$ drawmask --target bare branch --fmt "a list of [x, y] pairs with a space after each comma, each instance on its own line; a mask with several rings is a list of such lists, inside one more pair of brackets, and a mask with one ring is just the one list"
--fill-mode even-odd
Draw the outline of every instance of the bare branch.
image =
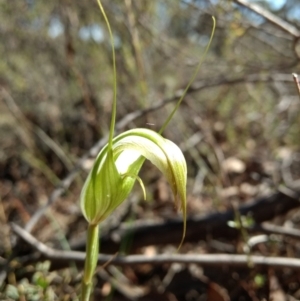
[[291, 74], [293, 75], [293, 78], [295, 83], [298, 90], [298, 93], [300, 97], [300, 83], [298, 77], [299, 76], [295, 73]]
[[248, 1], [244, 0], [234, 0], [234, 2], [247, 8], [258, 14], [267, 20], [271, 23], [283, 30], [291, 35], [296, 38], [300, 38], [300, 31], [294, 26], [287, 22], [270, 12], [266, 10], [260, 6], [254, 3], [249, 3]]

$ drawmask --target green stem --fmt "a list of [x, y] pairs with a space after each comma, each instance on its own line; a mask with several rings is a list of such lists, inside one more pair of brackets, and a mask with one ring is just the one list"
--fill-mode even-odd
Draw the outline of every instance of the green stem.
[[116, 64], [115, 53], [113, 36], [109, 21], [100, 0], [97, 0], [98, 5], [103, 16], [108, 29], [111, 44], [112, 50], [113, 73], [113, 99], [112, 112], [110, 128], [109, 136], [108, 149], [112, 150], [112, 143], [114, 132], [115, 123], [116, 117], [117, 94], [117, 83]]
[[93, 281], [93, 277], [97, 264], [99, 249], [99, 226], [97, 225], [90, 224], [88, 228], [87, 239], [86, 256], [84, 269], [84, 273], [82, 283], [82, 288], [81, 301], [89, 301], [90, 296], [92, 288]]
[[211, 34], [210, 39], [205, 49], [204, 53], [201, 58], [196, 69], [193, 74], [189, 82], [177, 103], [175, 107], [164, 123], [159, 131], [159, 134], [162, 134], [165, 129], [171, 120], [178, 109], [182, 101], [186, 95], [190, 87], [194, 81], [200, 69], [209, 49], [215, 32], [216, 25], [216, 21], [214, 17], [212, 15], [213, 23], [213, 28]]

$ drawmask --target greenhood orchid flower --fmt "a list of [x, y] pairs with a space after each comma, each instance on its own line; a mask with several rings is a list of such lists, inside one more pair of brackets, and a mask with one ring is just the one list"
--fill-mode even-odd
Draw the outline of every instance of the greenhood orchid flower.
[[116, 63], [114, 47], [113, 36], [110, 25], [100, 0], [96, 0], [103, 16], [108, 29], [112, 47], [113, 75], [113, 98], [111, 124], [108, 143], [99, 153], [89, 174], [83, 187], [80, 197], [81, 208], [84, 216], [89, 223], [87, 234], [86, 257], [82, 284], [81, 301], [89, 301], [89, 297], [92, 289], [92, 281], [94, 272], [97, 265], [99, 246], [99, 224], [111, 214], [127, 198], [131, 191], [137, 179], [146, 193], [142, 181], [138, 174], [146, 158], [150, 160], [166, 177], [170, 185], [177, 204], [183, 212], [184, 221], [183, 224], [183, 234], [180, 247], [186, 234], [186, 193], [187, 171], [186, 161], [179, 147], [169, 140], [162, 137], [161, 134], [164, 130], [178, 109], [183, 99], [195, 78], [198, 72], [211, 43], [215, 28], [215, 19], [211, 38], [200, 62], [188, 84], [173, 110], [164, 123], [158, 133], [148, 129], [137, 129], [129, 130], [113, 138], [116, 116], [117, 96]]
[[148, 129], [135, 129], [124, 132], [116, 137], [104, 147], [97, 157], [84, 185], [80, 196], [82, 212], [89, 224], [87, 241], [87, 245], [85, 267], [82, 284], [82, 301], [88, 301], [92, 287], [92, 279], [97, 263], [98, 254], [99, 248], [98, 225], [114, 211], [128, 196], [131, 191], [136, 180], [139, 180], [143, 188], [143, 184], [138, 175], [138, 174], [145, 160], [148, 159], [165, 175], [171, 187], [176, 201], [181, 203], [180, 208], [182, 209], [184, 217], [183, 235], [180, 245], [182, 244], [186, 230], [186, 194], [187, 168], [185, 159], [181, 151], [178, 146], [169, 140], [163, 138], [160, 134]]
[[[169, 140], [163, 138], [160, 134], [148, 129], [133, 129], [123, 133], [113, 139], [112, 150], [109, 149], [108, 145], [102, 149], [95, 161], [94, 165], [86, 181], [81, 194], [81, 205], [82, 211], [85, 217], [90, 224], [98, 224], [110, 215], [128, 196], [132, 189], [136, 179], [139, 179], [138, 174], [145, 158], [151, 161], [166, 177], [170, 185], [177, 204], [180, 202], [180, 209], [182, 209], [185, 221], [186, 211], [186, 192], [187, 170], [185, 158], [178, 146]], [[184, 235], [185, 233], [185, 222], [184, 224]]]
[[97, 0], [98, 4], [106, 23], [108, 29], [112, 47], [113, 69], [113, 90], [114, 94], [113, 98], [111, 124], [108, 143], [99, 153], [89, 174], [83, 187], [80, 197], [80, 201], [82, 212], [89, 224], [87, 234], [86, 257], [82, 284], [81, 301], [89, 301], [89, 297], [91, 293], [93, 275], [97, 265], [98, 254], [99, 250], [99, 224], [106, 218], [127, 198], [131, 191], [136, 180], [140, 182], [145, 194], [145, 190], [142, 182], [138, 174], [145, 160], [148, 159], [165, 175], [170, 185], [177, 203], [177, 205], [180, 199], [180, 207], [183, 212], [184, 218], [182, 239], [180, 245], [182, 244], [186, 230], [186, 193], [187, 171], [186, 163], [183, 155], [180, 149], [171, 141], [163, 138], [161, 134], [177, 110], [183, 98], [183, 95], [176, 106], [161, 128], [160, 134], [148, 129], [135, 129], [127, 131], [113, 138], [116, 115], [116, 107], [117, 101], [116, 90], [116, 69], [113, 36], [110, 25], [100, 0]]

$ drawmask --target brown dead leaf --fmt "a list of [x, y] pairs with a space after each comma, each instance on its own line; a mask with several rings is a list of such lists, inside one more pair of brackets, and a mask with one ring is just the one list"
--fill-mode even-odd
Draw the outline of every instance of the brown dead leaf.
[[209, 282], [207, 289], [207, 301], [230, 301], [230, 298], [226, 289], [222, 287], [216, 283], [212, 282]]

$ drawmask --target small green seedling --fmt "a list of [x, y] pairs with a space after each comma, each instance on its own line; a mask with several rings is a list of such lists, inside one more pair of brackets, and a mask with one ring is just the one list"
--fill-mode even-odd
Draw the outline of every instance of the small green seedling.
[[97, 0], [108, 29], [112, 46], [113, 68], [114, 79], [113, 84], [113, 90], [114, 94], [113, 99], [111, 123], [110, 128], [108, 144], [100, 151], [88, 176], [83, 187], [80, 198], [82, 212], [89, 224], [87, 238], [86, 256], [82, 286], [81, 301], [88, 301], [92, 288], [92, 281], [97, 262], [99, 250], [99, 224], [110, 215], [127, 198], [131, 191], [136, 180], [140, 183], [145, 195], [145, 191], [143, 183], [138, 174], [146, 158], [150, 160], [166, 177], [171, 187], [176, 203], [183, 213], [183, 234], [179, 248], [183, 241], [186, 231], [186, 193], [187, 171], [186, 161], [182, 152], [178, 146], [171, 141], [160, 136], [177, 110], [198, 72], [211, 43], [215, 27], [215, 20], [210, 41], [203, 56], [190, 81], [174, 109], [163, 125], [159, 133], [148, 129], [141, 128], [129, 130], [113, 138], [116, 115], [117, 93], [116, 82], [116, 68], [113, 36], [110, 25], [100, 0]]

